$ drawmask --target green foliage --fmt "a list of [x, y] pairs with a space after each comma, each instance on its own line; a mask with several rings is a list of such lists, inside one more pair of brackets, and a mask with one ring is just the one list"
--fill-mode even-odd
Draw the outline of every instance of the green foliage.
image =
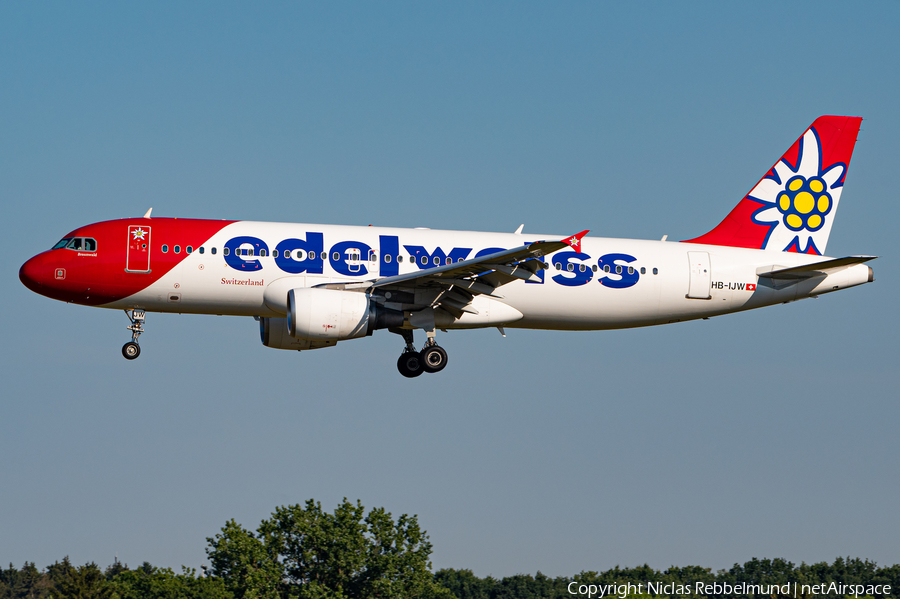
[[211, 564], [210, 572], [222, 580], [236, 599], [270, 599], [280, 597], [279, 590], [282, 579], [282, 569], [275, 554], [270, 554], [265, 544], [251, 532], [246, 530], [231, 519], [215, 537], [206, 539], [209, 545], [207, 551]]
[[434, 574], [435, 582], [448, 590], [458, 599], [490, 599], [498, 582], [490, 576], [483, 579], [476, 577], [470, 569], [459, 570], [449, 569], [441, 569]]
[[182, 568], [182, 574], [176, 574], [169, 568], [150, 568], [149, 572], [144, 567], [130, 571], [126, 567], [113, 576], [111, 585], [115, 591], [115, 599], [232, 599], [233, 595], [226, 590], [224, 582], [220, 579], [197, 577], [194, 569]]
[[[783, 559], [754, 559], [742, 564], [735, 564], [732, 568], [713, 573], [711, 569], [697, 566], [671, 567], [663, 571], [655, 570], [646, 565], [633, 568], [615, 567], [603, 572], [583, 572], [571, 578], [548, 578], [539, 572], [534, 576], [521, 574], [500, 579], [489, 577], [482, 579], [474, 576], [470, 570], [442, 569], [435, 574], [435, 581], [461, 599], [520, 599], [573, 597], [567, 590], [569, 582], [577, 581], [581, 584], [607, 585], [613, 583], [672, 583], [693, 589], [696, 582], [737, 584], [742, 583], [768, 585], [798, 582], [798, 597], [793, 599], [812, 599], [811, 595], [799, 596], [800, 586], [836, 582], [855, 585], [891, 585], [891, 597], [900, 597], [900, 565], [879, 568], [873, 561], [838, 557], [833, 564], [823, 562], [810, 565], [802, 563], [798, 566]], [[733, 599], [733, 595], [708, 595], [709, 599]], [[630, 599], [651, 596], [647, 595], [629, 595]], [[787, 599], [773, 595], [773, 599]], [[826, 599], [835, 599], [834, 594]], [[886, 599], [882, 596], [875, 599]]]
[[92, 562], [76, 568], [68, 564], [60, 568], [54, 581], [54, 586], [48, 595], [53, 599], [111, 599], [113, 595], [113, 588], [97, 565]]
[[223, 579], [236, 598], [272, 598], [276, 597], [306, 599], [428, 598], [453, 597], [448, 591], [434, 582], [429, 559], [432, 547], [415, 516], [402, 515], [396, 521], [381, 507], [366, 513], [360, 502], [352, 504], [345, 498], [332, 514], [323, 511], [320, 503], [310, 500], [304, 505], [283, 506], [276, 509], [271, 518], [262, 522], [255, 534], [230, 521], [216, 537], [207, 539], [212, 574]]
[[[717, 572], [697, 566], [675, 567], [657, 571], [647, 565], [630, 568], [615, 567], [602, 572], [584, 571], [573, 577], [550, 578], [542, 574], [522, 574], [501, 578], [475, 576], [471, 570], [442, 569], [432, 575], [429, 559], [433, 547], [414, 516], [401, 515], [396, 521], [382, 507], [366, 512], [360, 502], [351, 503], [345, 499], [331, 514], [322, 510], [321, 504], [311, 500], [302, 505], [281, 506], [253, 532], [230, 520], [215, 537], [207, 539], [210, 568], [203, 577], [185, 567], [180, 574], [145, 562], [133, 570], [117, 561], [103, 571], [93, 562], [75, 568], [67, 557], [41, 570], [28, 561], [20, 568], [0, 568], [0, 599], [467, 599], [570, 599], [569, 584], [592, 585], [660, 583], [694, 590], [696, 582], [759, 585], [796, 584], [798, 595], [774, 595], [760, 599], [836, 599], [834, 595], [813, 595], [812, 586], [834, 583], [867, 587], [890, 585], [892, 597], [900, 597], [900, 565], [878, 567], [874, 561], [838, 557], [833, 563], [795, 564], [784, 559], [753, 559]], [[646, 585], [644, 594], [630, 594], [627, 599], [654, 599]], [[743, 599], [746, 595], [710, 595], [704, 599]], [[606, 599], [618, 599], [618, 594], [607, 592]], [[888, 599], [883, 595], [860, 599]]]
[[51, 583], [44, 573], [40, 572], [32, 562], [25, 562], [22, 568], [18, 570], [10, 563], [8, 569], [0, 569], [0, 597], [16, 599], [34, 599], [47, 596]]

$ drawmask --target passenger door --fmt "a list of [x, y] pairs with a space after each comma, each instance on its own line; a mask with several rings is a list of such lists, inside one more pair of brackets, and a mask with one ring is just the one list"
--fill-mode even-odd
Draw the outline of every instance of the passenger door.
[[710, 289], [711, 285], [710, 258], [708, 252], [688, 252], [688, 256], [690, 269], [690, 275], [689, 289], [686, 298], [697, 299], [702, 299], [706, 300], [711, 299]]
[[151, 229], [149, 226], [137, 225], [128, 225], [128, 235], [126, 261], [126, 272], [139, 273], [145, 273], [150, 272], [150, 241]]

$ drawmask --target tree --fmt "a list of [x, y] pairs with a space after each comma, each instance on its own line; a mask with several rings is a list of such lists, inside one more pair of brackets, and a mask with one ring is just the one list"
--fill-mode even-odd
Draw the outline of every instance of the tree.
[[38, 570], [33, 562], [26, 562], [19, 571], [11, 563], [8, 569], [4, 570], [0, 567], [0, 598], [27, 599], [38, 599], [46, 596], [51, 585], [48, 577]]
[[256, 535], [230, 520], [215, 538], [209, 538], [207, 551], [213, 575], [221, 577], [237, 599], [250, 598], [296, 597], [302, 599], [331, 599], [452, 598], [452, 594], [434, 581], [429, 560], [432, 547], [425, 532], [420, 529], [416, 516], [401, 515], [396, 521], [382, 508], [373, 509], [366, 515], [361, 503], [352, 504], [345, 498], [332, 515], [323, 511], [320, 503], [310, 500], [303, 505], [282, 506], [259, 525]]
[[435, 581], [448, 590], [458, 599], [491, 599], [492, 594], [498, 583], [495, 579], [489, 576], [483, 579], [476, 577], [470, 569], [455, 570], [451, 569], [441, 569], [435, 573]]
[[62, 570], [50, 594], [54, 599], [110, 599], [113, 594], [113, 588], [106, 580], [101, 569], [93, 562], [75, 568], [69, 565]]
[[220, 579], [197, 577], [195, 570], [182, 567], [182, 574], [176, 574], [169, 568], [142, 568], [134, 570], [122, 569], [114, 576], [112, 583], [117, 599], [233, 599], [233, 594], [226, 590], [224, 582]]
[[236, 599], [272, 599], [280, 597], [279, 590], [282, 580], [282, 566], [277, 560], [277, 555], [270, 554], [265, 544], [250, 531], [246, 530], [232, 519], [227, 522], [221, 533], [212, 538], [207, 539], [208, 545], [207, 554], [210, 560], [213, 575], [224, 580], [226, 586]]

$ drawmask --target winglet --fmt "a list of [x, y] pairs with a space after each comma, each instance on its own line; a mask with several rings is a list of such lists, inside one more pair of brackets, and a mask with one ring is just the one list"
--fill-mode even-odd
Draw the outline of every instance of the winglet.
[[580, 253], [582, 251], [581, 247], [581, 243], [582, 239], [590, 230], [585, 230], [581, 232], [561, 240], [561, 242], [565, 243], [571, 247], [576, 251]]
[[151, 207], [145, 214], [142, 218], [149, 219], [151, 218], [151, 213], [153, 208]]

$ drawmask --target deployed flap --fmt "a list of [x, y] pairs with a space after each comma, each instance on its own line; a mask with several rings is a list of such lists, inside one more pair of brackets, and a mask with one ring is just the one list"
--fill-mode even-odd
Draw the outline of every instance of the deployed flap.
[[781, 280], [793, 280], [802, 279], [825, 275], [838, 270], [874, 259], [878, 256], [851, 256], [793, 267], [764, 266], [757, 269], [757, 275], [762, 278]]

